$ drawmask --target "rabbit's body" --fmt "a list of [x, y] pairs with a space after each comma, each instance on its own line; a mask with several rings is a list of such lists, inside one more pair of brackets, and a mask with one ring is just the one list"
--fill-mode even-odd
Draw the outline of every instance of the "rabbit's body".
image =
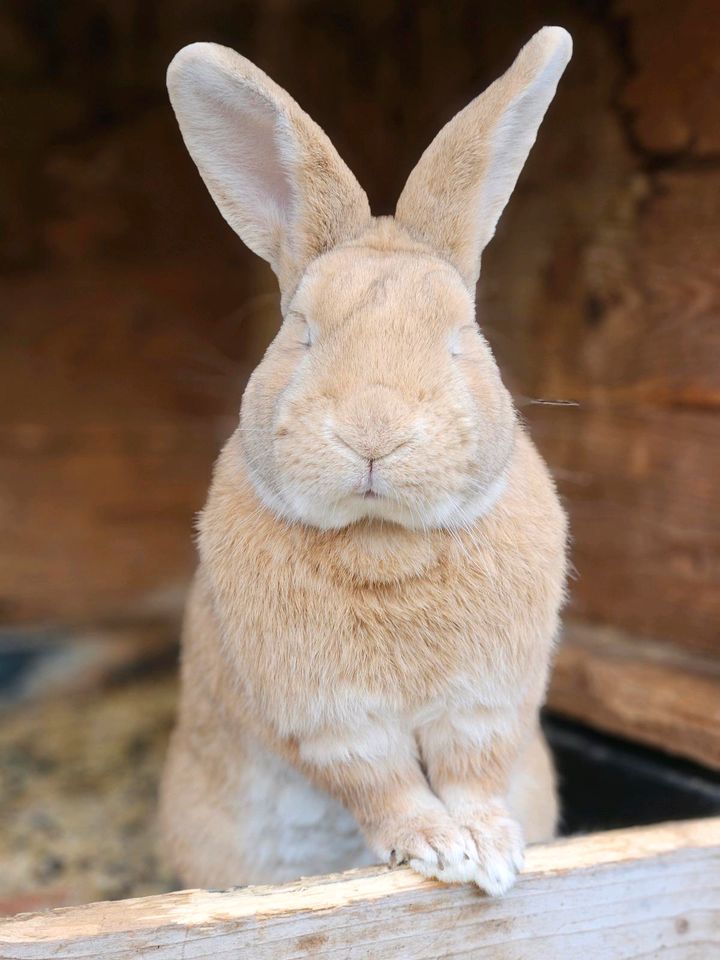
[[493, 356], [475, 321], [474, 291], [483, 245], [489, 240], [571, 50], [565, 32], [548, 27], [528, 43], [509, 72], [442, 130], [409, 179], [394, 217], [371, 218], [367, 199], [320, 129], [256, 67], [226, 49], [200, 44], [182, 50], [169, 70], [170, 91], [189, 147], [226, 218], [253, 249], [271, 262], [281, 281], [284, 323], [245, 390], [239, 426], [221, 454], [200, 524], [200, 566], [187, 611], [179, 718], [163, 783], [160, 815], [170, 857], [185, 883], [215, 886], [273, 880], [360, 864], [378, 856], [448, 881], [473, 880], [493, 894], [508, 889], [522, 860], [522, 829], [532, 841], [552, 836], [556, 815], [553, 774], [537, 723], [564, 591], [566, 524], [547, 468], [519, 424]]
[[[374, 861], [352, 816], [335, 799], [313, 785], [283, 754], [299, 741], [319, 757], [350, 747], [381, 761], [389, 741], [405, 736], [421, 743], [437, 724], [462, 723], [480, 743], [499, 712], [516, 711], [517, 695], [534, 678], [533, 705], [544, 688], [565, 577], [555, 558], [564, 548], [565, 520], [544, 465], [519, 426], [504, 495], [468, 531], [420, 533], [380, 523], [329, 531], [282, 523], [261, 505], [243, 472], [238, 437], [232, 437], [220, 458], [201, 526], [202, 565], [190, 598], [183, 641], [183, 698], [164, 786], [163, 819], [173, 860], [187, 884], [220, 886], [248, 882], [273, 882], [370, 863]], [[552, 769], [533, 716], [509, 786], [510, 805], [531, 843], [553, 837], [557, 810]]]

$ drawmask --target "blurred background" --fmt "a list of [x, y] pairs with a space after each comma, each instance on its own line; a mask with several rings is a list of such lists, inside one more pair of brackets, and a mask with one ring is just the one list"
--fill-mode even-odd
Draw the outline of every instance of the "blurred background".
[[441, 125], [506, 68], [524, 41], [544, 23], [562, 24], [574, 34], [575, 54], [485, 261], [478, 294], [479, 317], [532, 434], [552, 468], [572, 520], [574, 572], [564, 641], [550, 694], [552, 714], [691, 761], [695, 778], [720, 767], [720, 22], [717, 0], [556, 0], [339, 1], [327, 0], [3, 0], [0, 29], [0, 567], [0, 912], [149, 892], [170, 886], [152, 852], [152, 803], [175, 697], [173, 666], [184, 591], [193, 568], [192, 523], [208, 486], [212, 461], [235, 423], [244, 383], [278, 326], [278, 296], [270, 269], [247, 251], [218, 215], [183, 146], [164, 89], [164, 68], [180, 46], [197, 39], [225, 42], [259, 64], [322, 125], [369, 194], [374, 213], [391, 213], [407, 174]]

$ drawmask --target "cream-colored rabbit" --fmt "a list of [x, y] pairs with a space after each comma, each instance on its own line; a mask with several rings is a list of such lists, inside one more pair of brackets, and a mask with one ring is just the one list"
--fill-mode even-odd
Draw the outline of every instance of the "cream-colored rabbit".
[[482, 250], [493, 234], [572, 50], [569, 35], [561, 28], [545, 28], [530, 40], [508, 72], [443, 128], [411, 174], [393, 217], [372, 218], [366, 196], [321, 129], [259, 69], [232, 51], [212, 44], [192, 44], [174, 57], [168, 86], [185, 142], [224, 217], [252, 250], [270, 262], [281, 283], [283, 326], [247, 385], [238, 427], [218, 460], [199, 532], [200, 565], [188, 604], [183, 644], [181, 704], [162, 787], [161, 822], [168, 855], [185, 884], [218, 886], [278, 880], [351, 867], [381, 858], [447, 881], [472, 880], [494, 895], [508, 889], [522, 860], [523, 842], [551, 837], [557, 816], [553, 772], [538, 723], [564, 590], [566, 523], [548, 472], [518, 420], [488, 345], [475, 322], [474, 300]]

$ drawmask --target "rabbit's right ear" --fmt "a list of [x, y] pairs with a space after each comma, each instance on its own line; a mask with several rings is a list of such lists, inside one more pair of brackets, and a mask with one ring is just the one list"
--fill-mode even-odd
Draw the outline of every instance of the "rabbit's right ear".
[[168, 68], [168, 92], [187, 147], [221, 213], [250, 249], [271, 263], [285, 295], [290, 294], [309, 261], [327, 250], [359, 233], [371, 221], [367, 197], [320, 127], [305, 114], [290, 96], [257, 67], [232, 50], [212, 43], [195, 43], [180, 50]]
[[478, 278], [482, 251], [492, 237], [498, 220], [509, 198], [536, 137], [540, 123], [554, 95], [558, 81], [571, 56], [572, 42], [569, 34], [560, 27], [545, 27], [533, 36], [504, 75], [446, 124], [430, 145], [411, 174], [398, 202], [395, 217], [413, 236], [427, 243], [456, 266], [469, 287], [474, 287]]

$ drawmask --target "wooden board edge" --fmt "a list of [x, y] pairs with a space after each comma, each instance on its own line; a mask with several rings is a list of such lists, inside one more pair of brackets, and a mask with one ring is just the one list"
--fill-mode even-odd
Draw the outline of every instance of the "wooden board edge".
[[[132, 935], [153, 931], [162, 939], [163, 929], [210, 929], [213, 924], [239, 924], [278, 919], [304, 913], [350, 908], [361, 903], [375, 903], [434, 890], [463, 891], [462, 887], [449, 888], [438, 882], [426, 880], [404, 866], [394, 869], [378, 866], [332, 875], [307, 878], [285, 885], [236, 888], [225, 891], [189, 890], [129, 900], [101, 902], [15, 916], [0, 921], [0, 956], [21, 956], [22, 946], [57, 945], [72, 939], [75, 943], [87, 938]], [[525, 867], [511, 896], [523, 895], [523, 889], [535, 880], [591, 871], [620, 869], [643, 862], [659, 861], [678, 852], [720, 855], [720, 817], [595, 833], [528, 848]]]
[[558, 714], [612, 734], [636, 741], [691, 760], [720, 771], [720, 664], [708, 658], [692, 655], [648, 641], [627, 637], [610, 628], [570, 622], [566, 627], [556, 659], [547, 700], [548, 707]]

